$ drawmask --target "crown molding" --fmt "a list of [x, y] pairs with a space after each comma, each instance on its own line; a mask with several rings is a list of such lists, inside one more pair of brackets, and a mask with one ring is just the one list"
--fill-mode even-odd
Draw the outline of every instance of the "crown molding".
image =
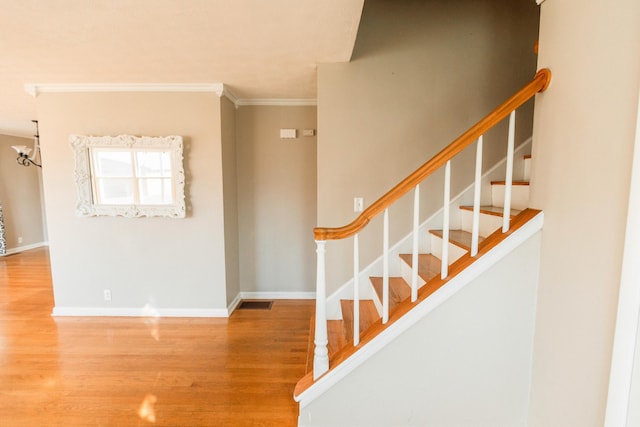
[[234, 104], [236, 108], [243, 106], [317, 106], [317, 99], [270, 99], [266, 98], [244, 99], [240, 99], [231, 91], [229, 87], [222, 83], [107, 83], [81, 83], [79, 84], [25, 84], [24, 88], [27, 93], [36, 98], [40, 93], [70, 93], [111, 92], [115, 93], [120, 92], [211, 92], [215, 93], [220, 97], [225, 96]]
[[213, 92], [220, 96], [224, 95], [225, 89], [224, 83], [178, 83], [174, 84], [160, 83], [82, 83], [80, 84], [25, 84], [24, 88], [26, 92], [35, 97], [42, 93], [71, 93], [94, 92]]

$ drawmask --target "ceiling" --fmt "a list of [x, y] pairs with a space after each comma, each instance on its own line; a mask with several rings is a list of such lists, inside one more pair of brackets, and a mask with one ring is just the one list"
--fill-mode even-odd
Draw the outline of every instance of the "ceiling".
[[34, 98], [24, 91], [25, 84], [134, 83], [224, 83], [238, 99], [312, 99], [316, 97], [316, 63], [349, 61], [353, 50], [364, 0], [48, 0], [0, 0], [0, 134], [30, 136], [34, 131], [31, 119], [37, 118]]

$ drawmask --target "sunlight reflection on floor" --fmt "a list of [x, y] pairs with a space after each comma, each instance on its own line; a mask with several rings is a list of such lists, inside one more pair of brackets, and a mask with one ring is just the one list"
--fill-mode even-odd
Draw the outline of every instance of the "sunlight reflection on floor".
[[138, 410], [138, 414], [140, 418], [149, 422], [155, 423], [156, 419], [154, 406], [157, 401], [157, 397], [152, 394], [147, 394], [144, 398]]
[[144, 318], [144, 322], [149, 329], [151, 335], [156, 341], [160, 341], [159, 324], [159, 314], [157, 310], [149, 304], [146, 304], [142, 310]]

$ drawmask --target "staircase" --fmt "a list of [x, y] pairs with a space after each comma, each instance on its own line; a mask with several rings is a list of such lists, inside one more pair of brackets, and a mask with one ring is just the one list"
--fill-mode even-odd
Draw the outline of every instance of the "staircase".
[[[318, 245], [318, 275], [316, 316], [311, 322], [311, 338], [306, 375], [298, 382], [293, 396], [298, 401], [311, 398], [313, 387], [328, 387], [330, 376], [344, 376], [362, 354], [375, 352], [408, 327], [409, 317], [415, 320], [420, 307], [435, 306], [449, 297], [441, 291], [436, 299], [434, 293], [449, 288], [454, 292], [475, 277], [473, 270], [480, 270], [500, 247], [514, 247], [512, 241], [517, 240], [516, 234], [535, 221], [541, 227], [542, 212], [529, 208], [529, 176], [531, 157], [528, 153], [518, 157], [520, 175], [514, 180], [514, 143], [515, 109], [548, 86], [550, 75], [549, 70], [541, 70], [530, 83], [367, 209], [353, 222], [343, 227], [331, 229], [319, 228], [314, 231]], [[482, 134], [508, 115], [510, 119], [505, 175], [503, 180], [490, 180], [491, 192], [490, 203], [481, 206], [480, 189], [482, 185]], [[352, 297], [344, 299], [344, 292], [338, 292], [327, 300], [324, 267], [325, 241], [352, 237], [354, 241], [354, 279], [343, 287], [353, 291]], [[476, 141], [476, 179], [469, 191], [473, 194], [473, 204], [455, 204], [450, 197], [450, 160], [466, 147]], [[384, 212], [384, 245], [383, 254], [374, 270], [380, 273], [367, 277], [368, 283], [360, 283], [360, 277], [371, 269], [360, 270], [358, 234], [372, 218]], [[419, 183], [440, 167], [445, 167], [444, 204], [441, 215], [441, 229], [432, 227], [434, 220], [419, 225]], [[412, 234], [407, 237], [412, 243], [389, 248], [388, 235], [388, 207], [414, 188], [414, 225]], [[333, 303], [339, 302], [339, 315], [327, 320], [327, 306]], [[390, 275], [389, 262], [400, 264], [399, 275]], [[396, 250], [410, 246], [410, 251]], [[484, 180], [489, 179], [490, 173], [485, 173]]]
[[[340, 306], [342, 320], [327, 320], [329, 359], [353, 343], [354, 300], [350, 299], [340, 299]], [[492, 204], [479, 207], [479, 244], [502, 228], [504, 205], [505, 181], [491, 181]], [[411, 274], [413, 270], [412, 254], [401, 252], [398, 256], [401, 263], [402, 276], [389, 276], [389, 315], [393, 318], [398, 308], [411, 307]], [[441, 272], [443, 238], [443, 229], [430, 229], [425, 237], [431, 239], [430, 246], [433, 252], [418, 254], [419, 293], [423, 286], [437, 277]], [[471, 249], [473, 221], [473, 206], [463, 205], [458, 207], [462, 228], [449, 231], [449, 251], [451, 264], [465, 256], [469, 256]], [[381, 323], [381, 315], [377, 308], [383, 305], [383, 277], [371, 276], [369, 279], [377, 300], [369, 299], [360, 300], [359, 326], [361, 342], [367, 332], [372, 325]], [[522, 155], [523, 175], [520, 180], [512, 182], [519, 189], [514, 194], [510, 217], [511, 222], [526, 210], [531, 214], [539, 211], [527, 208], [529, 203], [529, 175], [531, 160], [531, 154]], [[316, 325], [312, 318], [306, 374], [310, 374], [313, 367], [313, 339]]]

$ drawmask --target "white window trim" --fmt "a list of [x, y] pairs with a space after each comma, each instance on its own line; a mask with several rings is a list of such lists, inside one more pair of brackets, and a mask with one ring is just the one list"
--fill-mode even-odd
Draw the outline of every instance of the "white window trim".
[[[78, 200], [76, 206], [76, 215], [83, 217], [93, 216], [158, 217], [184, 218], [186, 213], [184, 186], [185, 186], [185, 175], [183, 165], [183, 144], [181, 136], [152, 137], [146, 136], [139, 137], [127, 135], [113, 136], [96, 136], [70, 135], [69, 141], [75, 154], [75, 178], [78, 194]], [[104, 205], [94, 203], [91, 174], [91, 151], [93, 147], [106, 148], [122, 148], [126, 149], [141, 148], [166, 149], [172, 152], [172, 177], [175, 194], [175, 203], [168, 205]]]

